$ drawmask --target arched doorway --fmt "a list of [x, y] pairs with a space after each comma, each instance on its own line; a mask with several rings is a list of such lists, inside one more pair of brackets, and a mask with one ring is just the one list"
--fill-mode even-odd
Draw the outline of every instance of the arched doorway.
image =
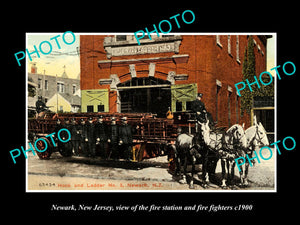
[[157, 114], [158, 117], [165, 117], [169, 107], [171, 106], [171, 85], [169, 81], [168, 81], [153, 77], [145, 77], [141, 78], [133, 78], [123, 83], [118, 84], [117, 87], [119, 93], [121, 108], [121, 113], [150, 113]]

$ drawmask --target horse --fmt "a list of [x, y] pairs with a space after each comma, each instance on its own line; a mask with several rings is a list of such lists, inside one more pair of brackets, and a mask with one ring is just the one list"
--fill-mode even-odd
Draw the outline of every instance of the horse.
[[[244, 156], [244, 159], [247, 154], [250, 158], [252, 158], [253, 152], [259, 149], [264, 146], [268, 146], [270, 144], [269, 143], [266, 131], [261, 122], [257, 123], [257, 119], [255, 115], [252, 122], [254, 122], [253, 126], [252, 126], [245, 130], [245, 135], [247, 139], [247, 147], [245, 150]], [[241, 171], [240, 170], [241, 180], [241, 185], [244, 186], [248, 186], [248, 180], [247, 178], [249, 166], [249, 162], [247, 159], [244, 165], [240, 167]], [[253, 164], [255, 163], [254, 161]]]
[[[179, 175], [180, 179], [179, 183], [184, 183], [186, 179], [188, 161], [192, 162], [192, 177], [189, 186], [190, 189], [194, 189], [193, 178], [195, 171], [196, 158], [200, 158], [201, 157], [194, 147], [193, 149], [193, 143], [194, 135], [190, 134], [182, 133], [183, 134], [179, 134], [176, 140], [175, 145], [175, 159], [176, 167], [175, 174]], [[181, 167], [183, 164], [183, 175], [181, 179]]]
[[[221, 187], [226, 189], [226, 181], [225, 177], [226, 175], [226, 171], [225, 164], [227, 168], [227, 174], [228, 172], [227, 178], [232, 180], [234, 176], [235, 159], [237, 155], [243, 154], [243, 149], [247, 148], [247, 140], [245, 134], [244, 127], [238, 124], [232, 126], [225, 132], [220, 132], [212, 131], [208, 125], [209, 121], [205, 123], [198, 123], [201, 125], [201, 129], [204, 141], [206, 145], [211, 151], [215, 152], [217, 158], [215, 161], [215, 165], [213, 165], [213, 171], [215, 171], [216, 166], [218, 159], [221, 159], [222, 175], [222, 182]], [[206, 170], [202, 170], [205, 174], [202, 176], [206, 177], [206, 182], [210, 181], [209, 180], [209, 175]], [[231, 173], [229, 172], [231, 168]]]

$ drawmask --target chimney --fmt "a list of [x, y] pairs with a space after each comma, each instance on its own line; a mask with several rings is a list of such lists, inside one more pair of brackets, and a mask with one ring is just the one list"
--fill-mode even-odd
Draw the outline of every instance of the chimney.
[[36, 74], [37, 74], [37, 70], [36, 63], [33, 63], [31, 67], [31, 73]]

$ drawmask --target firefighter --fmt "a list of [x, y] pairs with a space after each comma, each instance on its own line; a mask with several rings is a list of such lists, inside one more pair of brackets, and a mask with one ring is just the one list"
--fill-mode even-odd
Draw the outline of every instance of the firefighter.
[[79, 125], [77, 125], [76, 120], [75, 118], [72, 118], [72, 125], [70, 129], [71, 137], [71, 141], [72, 147], [74, 150], [74, 154], [75, 156], [79, 156], [79, 149], [81, 136], [80, 133]]
[[202, 122], [200, 123], [206, 122], [206, 109], [204, 104], [201, 100], [203, 95], [202, 93], [199, 93], [197, 97], [197, 99], [192, 102], [191, 108], [194, 113], [196, 113], [196, 117], [197, 121]]
[[126, 160], [130, 160], [130, 158], [132, 150], [133, 138], [132, 133], [133, 133], [131, 125], [128, 124], [127, 117], [123, 117], [121, 120], [122, 122], [121, 126], [119, 128], [119, 139], [120, 151], [120, 155]]
[[108, 158], [109, 160], [111, 156], [112, 159], [117, 159], [119, 156], [118, 151], [119, 135], [118, 128], [119, 128], [117, 124], [116, 123], [116, 119], [117, 118], [113, 117], [111, 119], [111, 124], [109, 128], [109, 135], [108, 140], [110, 152], [109, 153]]
[[79, 145], [82, 153], [85, 154], [86, 154], [86, 149], [85, 144], [86, 132], [85, 121], [82, 117], [80, 120], [80, 124], [78, 125], [78, 129], [80, 140]]
[[63, 149], [64, 147], [64, 143], [59, 141], [58, 138], [57, 133], [58, 135], [59, 129], [60, 131], [63, 127], [63, 125], [61, 123], [60, 119], [57, 119], [56, 125], [54, 130], [55, 134], [54, 137], [56, 144], [57, 142], [57, 147], [60, 153], [62, 151], [59, 149]]
[[106, 143], [108, 138], [107, 137], [108, 130], [107, 126], [103, 121], [103, 117], [104, 116], [100, 115], [96, 124], [95, 125], [95, 133], [96, 147], [98, 146], [100, 152], [100, 156], [104, 158], [105, 157], [106, 159], [107, 155], [107, 154], [105, 150], [105, 143]]
[[[54, 128], [55, 136], [55, 141], [57, 142], [57, 146], [58, 150], [62, 156], [67, 157], [72, 155], [72, 150], [71, 145], [69, 141], [65, 143], [60, 141], [59, 140], [57, 135], [59, 131], [63, 128], [69, 129], [68, 128], [66, 125], [67, 124], [62, 125], [60, 119], [58, 119], [56, 125], [55, 130]], [[60, 138], [63, 140], [65, 140], [69, 138], [69, 134], [65, 131], [61, 131], [63, 132], [60, 132]]]
[[88, 120], [88, 122], [85, 126], [86, 131], [85, 144], [87, 148], [87, 156], [90, 156], [95, 157], [95, 143], [96, 145], [95, 138], [95, 127], [93, 123], [93, 119], [91, 116]]
[[36, 102], [36, 118], [42, 118], [49, 107], [48, 108], [42, 99], [42, 96], [38, 96], [38, 100]]
[[[61, 154], [64, 156], [71, 156], [72, 154], [72, 144], [69, 140], [68, 142], [64, 143], [64, 152]], [[65, 128], [69, 130], [70, 133], [71, 130], [72, 124], [71, 126], [69, 118], [65, 118], [65, 122], [63, 126], [63, 128]], [[63, 141], [64, 140], [68, 138], [68, 136], [67, 132], [64, 132], [62, 136]]]

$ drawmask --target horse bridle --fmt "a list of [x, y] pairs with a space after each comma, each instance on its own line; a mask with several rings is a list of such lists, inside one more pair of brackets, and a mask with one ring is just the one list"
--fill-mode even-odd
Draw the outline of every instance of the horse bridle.
[[[236, 140], [240, 140], [245, 137], [245, 132], [241, 134], [241, 137], [239, 138], [235, 137], [234, 133], [238, 130], [237, 126], [232, 132], [232, 134], [231, 134], [235, 141]], [[239, 134], [240, 134], [240, 133], [239, 132]]]
[[[238, 156], [242, 156], [241, 152], [244, 151], [240, 149], [241, 147], [240, 145], [242, 144], [240, 143], [238, 145], [239, 147], [238, 148], [234, 150], [234, 148], [232, 149], [228, 148], [227, 151], [228, 155], [225, 157], [229, 157], [231, 154], [231, 156], [233, 155]], [[238, 130], [238, 127], [236, 127], [232, 132], [230, 135], [234, 138], [233, 139], [232, 145], [234, 146], [234, 142], [237, 140], [240, 140], [245, 137], [245, 132], [241, 134], [241, 137], [239, 138], [235, 137], [234, 133]]]
[[[261, 138], [258, 130], [258, 126], [256, 126], [256, 132], [254, 136], [252, 142], [251, 140], [251, 144], [253, 144], [254, 140], [258, 141], [259, 146], [264, 146], [264, 142], [263, 144], [262, 140], [264, 137], [265, 136], [262, 137]], [[257, 135], [258, 139], [256, 137]]]

